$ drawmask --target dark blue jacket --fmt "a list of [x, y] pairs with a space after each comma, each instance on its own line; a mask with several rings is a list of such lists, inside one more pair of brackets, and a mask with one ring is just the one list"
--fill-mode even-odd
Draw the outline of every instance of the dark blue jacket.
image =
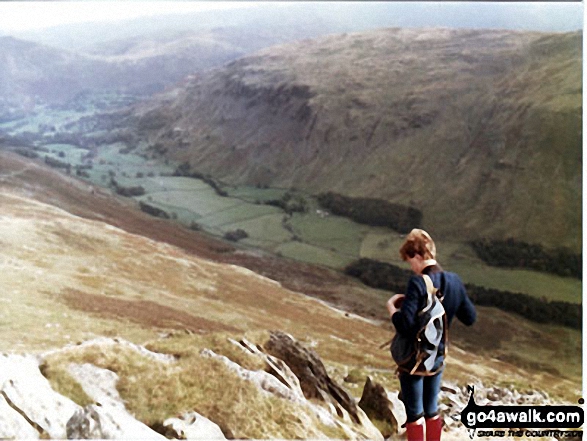
[[[473, 324], [476, 319], [476, 309], [466, 293], [465, 287], [457, 274], [444, 271], [438, 264], [424, 268], [423, 273], [429, 275], [435, 287], [443, 293], [444, 297], [442, 302], [446, 313], [449, 326], [455, 316], [463, 323], [468, 326]], [[426, 286], [423, 277], [419, 275], [414, 275], [409, 279], [401, 309], [392, 316], [392, 321], [397, 332], [409, 336], [415, 336], [417, 329], [416, 319], [418, 311], [424, 308], [427, 298]]]

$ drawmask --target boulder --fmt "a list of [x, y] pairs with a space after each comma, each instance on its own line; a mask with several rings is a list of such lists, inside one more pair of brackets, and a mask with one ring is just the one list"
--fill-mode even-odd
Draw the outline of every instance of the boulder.
[[86, 439], [125, 439], [138, 438], [146, 440], [163, 440], [167, 439], [136, 419], [127, 411], [121, 398], [116, 388], [118, 377], [114, 372], [89, 364], [77, 365], [72, 363], [67, 371], [80, 383], [85, 393], [93, 399], [97, 404], [88, 406], [76, 412], [67, 422], [67, 433], [75, 438]]
[[397, 391], [387, 392], [387, 397], [391, 404], [391, 410], [393, 414], [395, 419], [398, 423], [397, 434], [402, 435], [405, 431], [405, 427], [402, 425], [407, 421], [407, 417], [404, 403], [399, 397], [399, 392]]
[[40, 371], [38, 361], [35, 357], [18, 355], [0, 355], [0, 393], [7, 404], [24, 418], [36, 431], [42, 437], [48, 437], [60, 439], [66, 438], [66, 423], [70, 418], [80, 407], [76, 403], [54, 391], [47, 380]]
[[243, 339], [238, 342], [232, 341], [249, 352], [264, 360], [266, 364], [266, 371], [275, 377], [285, 385], [291, 389], [297, 392], [301, 395], [303, 395], [299, 379], [284, 361], [276, 357], [264, 352], [254, 344], [245, 339]]
[[300, 386], [306, 399], [317, 399], [331, 404], [336, 408], [340, 406], [347, 411], [355, 423], [361, 423], [356, 403], [350, 394], [330, 378], [325, 367], [319, 357], [313, 350], [305, 348], [290, 335], [279, 331], [271, 333], [270, 338], [264, 345], [264, 349], [270, 354], [284, 361], [299, 380]]
[[103, 407], [99, 405], [89, 405], [75, 413], [67, 423], [67, 436], [71, 439], [119, 439], [123, 440], [128, 439], [155, 440], [162, 441], [168, 439], [163, 436], [142, 423], [138, 421], [124, 410], [114, 407]]
[[4, 396], [0, 394], [0, 439], [39, 439], [39, 431], [34, 428], [27, 420], [26, 418], [8, 404]]
[[[301, 390], [292, 389], [267, 372], [261, 370], [253, 371], [246, 369], [224, 356], [220, 355], [209, 349], [203, 349], [200, 354], [205, 357], [214, 358], [222, 362], [232, 371], [244, 380], [253, 382], [261, 391], [298, 404], [310, 414], [314, 414], [322, 424], [332, 427], [337, 427], [345, 431], [345, 439], [354, 440], [383, 440], [381, 434], [370, 421], [362, 410], [358, 409], [357, 416], [360, 420], [358, 425], [342, 407], [336, 408], [331, 404], [332, 410], [330, 411], [319, 405], [305, 398]], [[304, 413], [300, 413], [299, 417], [302, 421], [306, 419]], [[339, 416], [337, 420], [333, 415]]]
[[164, 430], [163, 434], [168, 438], [184, 439], [189, 440], [222, 440], [227, 439], [218, 425], [194, 411], [185, 414], [177, 418], [170, 418], [164, 421], [163, 426]]
[[398, 429], [400, 426], [392, 409], [394, 404], [389, 400], [386, 390], [381, 384], [373, 382], [368, 376], [359, 402], [359, 406], [381, 431], [382, 435], [386, 438], [399, 433]]
[[116, 387], [119, 378], [117, 374], [109, 370], [100, 368], [88, 363], [84, 364], [72, 364], [68, 365], [68, 372], [82, 387], [85, 393], [97, 403], [105, 407], [111, 407], [121, 409], [126, 409]]
[[75, 412], [68, 422], [66, 426], [67, 439], [105, 439], [107, 436], [102, 429], [100, 416], [93, 406], [88, 406]]
[[254, 371], [246, 369], [231, 360], [227, 356], [220, 355], [209, 349], [203, 349], [200, 354], [205, 357], [214, 358], [219, 360], [223, 363], [240, 378], [253, 382], [257, 387], [263, 391], [291, 401], [301, 403], [305, 401], [303, 395], [285, 385], [272, 375], [262, 370]]

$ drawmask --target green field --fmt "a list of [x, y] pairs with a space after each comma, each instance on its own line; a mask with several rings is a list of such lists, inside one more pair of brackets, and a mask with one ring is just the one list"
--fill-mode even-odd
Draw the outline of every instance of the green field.
[[[320, 210], [314, 198], [308, 194], [296, 193], [307, 201], [308, 212], [289, 215], [278, 207], [267, 205], [262, 202], [281, 198], [287, 190], [281, 189], [246, 187], [226, 187], [227, 197], [220, 197], [211, 186], [199, 179], [169, 176], [174, 167], [155, 164], [135, 154], [120, 154], [121, 143], [100, 148], [92, 161], [89, 180], [99, 185], [107, 185], [111, 175], [123, 186], [142, 186], [147, 194], [135, 198], [166, 211], [172, 218], [189, 227], [195, 221], [204, 232], [220, 237], [228, 232], [243, 229], [249, 236], [239, 242], [243, 247], [258, 247], [289, 258], [340, 269], [362, 256], [408, 267], [399, 257], [398, 251], [403, 239], [401, 235], [387, 228], [361, 225], [346, 218], [326, 214]], [[438, 242], [438, 259], [446, 269], [457, 272], [465, 282], [500, 290], [525, 293], [538, 297], [577, 303], [581, 301], [581, 281], [533, 271], [504, 269], [489, 266], [480, 261], [468, 245], [454, 242]], [[76, 165], [86, 150], [66, 145], [47, 145], [51, 156]], [[58, 157], [59, 152], [66, 157]]]
[[[582, 284], [580, 280], [572, 278], [558, 276], [535, 271], [516, 269], [507, 269], [488, 266], [478, 259], [471, 247], [465, 244], [450, 242], [437, 242], [438, 253], [437, 257], [445, 269], [458, 273], [464, 282], [504, 291], [519, 292], [546, 299], [577, 303], [581, 303], [582, 293]], [[366, 257], [406, 267], [408, 266], [400, 260], [398, 251], [402, 243], [402, 237], [396, 234], [392, 235], [379, 232], [375, 232], [368, 235], [361, 245], [361, 257]]]
[[[387, 228], [362, 225], [345, 218], [325, 213], [310, 194], [278, 188], [261, 188], [246, 186], [221, 186], [228, 196], [220, 196], [208, 183], [196, 178], [172, 176], [177, 164], [164, 164], [133, 153], [120, 153], [127, 147], [122, 143], [103, 145], [92, 149], [92, 159], [84, 158], [90, 151], [66, 144], [45, 144], [38, 142], [40, 158], [47, 156], [72, 165], [72, 175], [76, 166], [85, 165], [86, 179], [94, 184], [107, 187], [113, 178], [121, 187], [143, 187], [145, 194], [134, 198], [167, 212], [171, 219], [190, 227], [195, 223], [204, 232], [220, 237], [231, 231], [244, 230], [249, 236], [239, 241], [239, 246], [259, 248], [293, 259], [339, 269], [362, 257], [383, 261], [407, 268], [406, 264], [400, 260], [398, 251], [403, 239], [401, 235]], [[504, 269], [488, 266], [478, 259], [474, 252], [467, 244], [452, 242], [438, 242], [438, 259], [445, 269], [457, 272], [465, 282], [498, 290], [526, 293], [537, 297], [579, 303], [581, 299], [581, 281], [533, 271]], [[86, 114], [82, 113], [52, 111], [50, 118], [41, 111], [28, 121], [6, 123], [2, 126], [8, 131], [13, 126], [19, 126], [11, 134], [16, 134], [26, 129], [33, 129], [40, 124], [50, 124], [59, 127]], [[305, 200], [306, 212], [289, 214], [280, 208], [266, 203], [283, 197], [287, 192]]]

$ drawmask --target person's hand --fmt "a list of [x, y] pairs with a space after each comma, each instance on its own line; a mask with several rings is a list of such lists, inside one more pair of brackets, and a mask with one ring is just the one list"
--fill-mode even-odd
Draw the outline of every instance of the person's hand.
[[405, 296], [404, 294], [396, 294], [389, 299], [386, 304], [387, 309], [389, 313], [390, 317], [397, 312], [400, 308], [402, 303]]

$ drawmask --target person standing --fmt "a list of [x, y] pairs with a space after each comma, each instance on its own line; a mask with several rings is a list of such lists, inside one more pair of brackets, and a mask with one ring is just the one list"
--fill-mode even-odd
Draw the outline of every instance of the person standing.
[[[444, 271], [436, 260], [436, 246], [429, 234], [422, 229], [413, 229], [408, 235], [399, 251], [402, 259], [408, 263], [415, 274], [408, 281], [405, 294], [397, 294], [390, 298], [386, 305], [392, 322], [398, 333], [414, 338], [418, 330], [418, 313], [426, 306], [427, 296], [426, 284], [422, 275], [426, 274], [430, 277], [434, 285], [443, 295], [442, 303], [445, 310], [448, 327], [455, 316], [465, 325], [470, 326], [476, 321], [476, 309], [466, 293], [465, 287], [457, 274]], [[434, 374], [429, 376], [415, 375], [400, 371], [399, 377], [402, 399], [406, 408], [407, 420], [406, 426], [408, 441], [439, 441], [441, 436], [443, 421], [438, 411], [438, 396], [440, 389], [444, 363], [444, 355], [437, 357], [433, 370]], [[444, 341], [441, 341], [438, 354], [444, 354]], [[402, 299], [400, 309], [399, 304], [398, 299]]]

